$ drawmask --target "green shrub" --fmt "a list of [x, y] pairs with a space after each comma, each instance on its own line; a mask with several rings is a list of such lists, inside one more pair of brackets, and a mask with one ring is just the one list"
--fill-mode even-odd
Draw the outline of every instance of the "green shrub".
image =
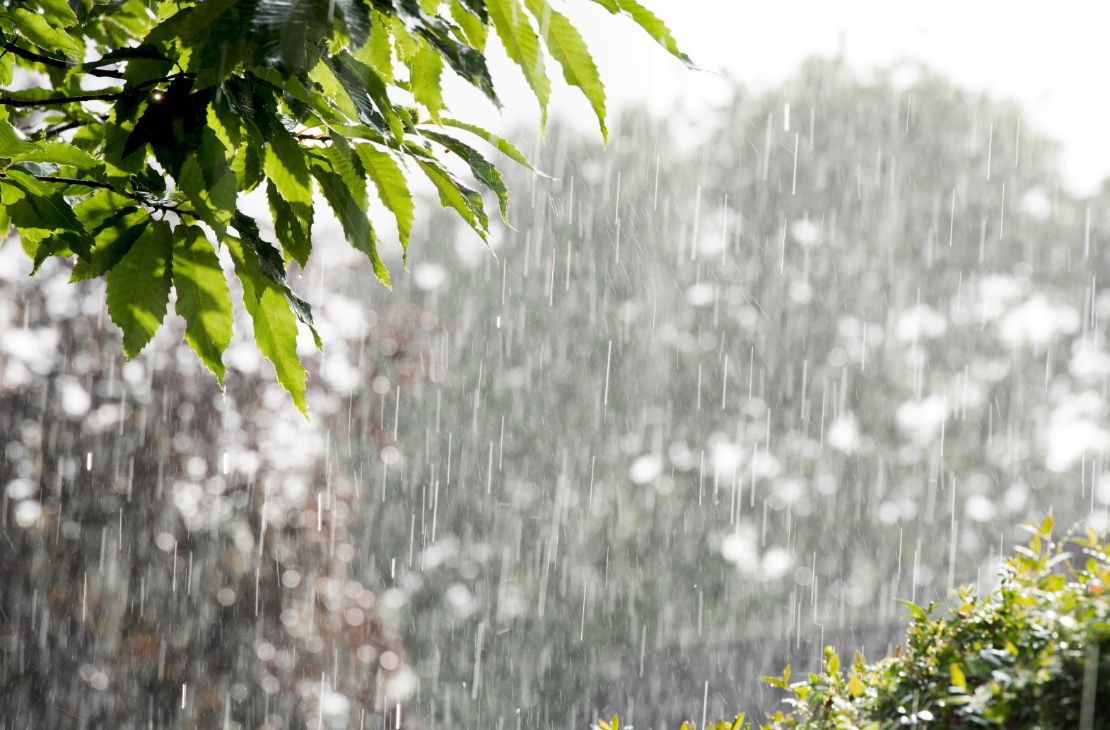
[[[1003, 564], [999, 588], [979, 599], [969, 587], [955, 592], [947, 618], [934, 618], [935, 604], [925, 608], [905, 603], [913, 616], [902, 647], [878, 662], [868, 663], [858, 653], [847, 670], [832, 647], [826, 648], [823, 672], [792, 683], [789, 666], [780, 677], [763, 678], [768, 684], [788, 692], [789, 712], [778, 712], [759, 727], [763, 730], [889, 730], [906, 727], [951, 728], [1040, 728], [1047, 730], [1110, 728], [1110, 593], [1110, 543], [1090, 532], [1084, 537], [1069, 535], [1054, 543], [1051, 516], [1040, 527], [1028, 527], [1032, 539]], [[735, 721], [711, 723], [712, 730], [751, 730], [741, 714]], [[694, 723], [684, 723], [683, 730], [695, 730]], [[612, 723], [597, 723], [603, 729]]]

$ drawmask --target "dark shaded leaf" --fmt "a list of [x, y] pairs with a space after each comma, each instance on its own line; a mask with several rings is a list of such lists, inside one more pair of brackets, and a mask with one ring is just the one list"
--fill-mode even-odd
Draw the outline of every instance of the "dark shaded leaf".
[[256, 261], [258, 270], [275, 286], [281, 291], [288, 301], [291, 310], [299, 321], [307, 325], [312, 332], [319, 347], [319, 339], [315, 329], [310, 305], [293, 292], [286, 277], [285, 265], [280, 253], [268, 242], [261, 237], [256, 221], [237, 211], [233, 217], [232, 222], [246, 251], [251, 254]]
[[452, 175], [433, 161], [416, 157], [416, 162], [436, 188], [443, 207], [455, 210], [464, 221], [484, 240], [488, 240], [488, 217], [485, 213], [481, 195], [457, 181]]
[[473, 175], [496, 195], [503, 220], [508, 224], [508, 191], [499, 170], [472, 147], [450, 136], [430, 131], [425, 131], [425, 136], [439, 143], [464, 160], [469, 167]]
[[311, 169], [328, 203], [341, 223], [348, 241], [352, 246], [366, 254], [371, 261], [376, 277], [384, 286], [391, 287], [389, 274], [377, 251], [377, 242], [364, 207], [355, 198], [341, 176], [331, 170], [323, 162], [315, 160]]
[[207, 111], [214, 94], [211, 88], [195, 91], [192, 81], [184, 76], [173, 81], [161, 97], [150, 97], [145, 111], [128, 138], [122, 152], [124, 157], [148, 144], [159, 162], [169, 173], [175, 176], [179, 173], [186, 158], [198, 149], [207, 127]]

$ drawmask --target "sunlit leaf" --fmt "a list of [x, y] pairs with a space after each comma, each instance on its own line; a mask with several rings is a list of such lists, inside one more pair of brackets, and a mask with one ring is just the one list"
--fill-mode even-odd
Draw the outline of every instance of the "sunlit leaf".
[[176, 295], [175, 310], [186, 321], [185, 340], [222, 386], [225, 370], [222, 357], [230, 342], [232, 333], [232, 306], [225, 277], [214, 249], [202, 230], [195, 226], [180, 226], [174, 232], [172, 274], [172, 280]]
[[469, 3], [465, 3], [460, 0], [450, 0], [450, 10], [452, 19], [457, 23], [462, 30], [469, 44], [479, 51], [484, 50], [487, 37], [487, 26], [488, 14], [484, 19], [479, 13], [485, 10], [484, 2], [473, 0]]
[[237, 238], [229, 236], [226, 240], [228, 249], [234, 262], [236, 274], [241, 284], [244, 306], [251, 318], [255, 341], [259, 350], [273, 365], [277, 379], [290, 395], [297, 409], [303, 414], [307, 414], [307, 402], [305, 396], [306, 372], [297, 355], [297, 319], [281, 288], [265, 273], [258, 255]]
[[898, 601], [906, 608], [907, 608], [916, 620], [925, 621], [928, 619], [928, 614], [924, 609], [911, 602], [903, 600]]
[[312, 248], [311, 231], [313, 216], [313, 209], [312, 205], [292, 204], [284, 199], [272, 183], [266, 187], [267, 197], [278, 241], [287, 255], [298, 262], [302, 267], [306, 266]]
[[954, 663], [950, 665], [950, 674], [952, 686], [962, 690], [967, 690], [967, 683], [965, 675], [961, 668], [958, 664]]
[[60, 52], [70, 59], [77, 61], [82, 60], [84, 48], [75, 38], [60, 28], [52, 24], [45, 16], [18, 7], [5, 11], [15, 27], [30, 43], [48, 53]]
[[655, 14], [636, 0], [595, 0], [593, 1], [613, 13], [623, 12], [629, 16], [660, 45], [674, 56], [691, 67], [694, 63], [679, 47], [675, 38], [665, 23]]
[[579, 32], [567, 18], [553, 9], [547, 0], [525, 0], [526, 5], [537, 21], [541, 35], [548, 50], [562, 68], [565, 80], [569, 85], [579, 88], [587, 98], [597, 116], [603, 138], [607, 139], [605, 87], [585, 41]]
[[171, 267], [173, 234], [168, 223], [156, 221], [145, 229], [128, 251], [109, 271], [107, 289], [107, 307], [112, 320], [122, 331], [124, 353], [131, 358], [135, 357], [153, 337], [165, 317], [171, 284]]
[[539, 102], [543, 123], [546, 122], [547, 108], [550, 95], [550, 83], [544, 67], [544, 61], [539, 38], [529, 22], [527, 15], [517, 0], [488, 0], [487, 7], [491, 21], [509, 57], [521, 70]]
[[311, 180], [305, 155], [294, 138], [278, 125], [276, 134], [270, 140], [263, 153], [263, 170], [276, 187], [283, 199], [292, 204], [302, 204], [311, 206], [313, 198], [312, 193]]
[[442, 117], [439, 122], [446, 126], [455, 127], [468, 132], [480, 138], [514, 161], [532, 171], [542, 175], [528, 160], [519, 149], [507, 140], [476, 125], [450, 118]]
[[407, 247], [415, 216], [415, 206], [403, 170], [391, 154], [379, 150], [367, 143], [356, 148], [368, 177], [372, 180], [383, 203], [395, 216], [402, 245]]

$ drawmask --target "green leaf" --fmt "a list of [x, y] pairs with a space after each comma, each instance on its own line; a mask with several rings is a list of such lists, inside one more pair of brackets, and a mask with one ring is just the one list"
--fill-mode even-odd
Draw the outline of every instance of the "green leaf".
[[363, 205], [359, 204], [340, 175], [332, 171], [329, 166], [317, 160], [312, 166], [311, 170], [319, 184], [325, 198], [343, 227], [348, 242], [355, 248], [366, 254], [371, 261], [375, 274], [379, 281], [387, 287], [391, 286], [388, 272], [377, 251], [377, 241]]
[[580, 89], [591, 105], [598, 119], [603, 139], [607, 140], [606, 109], [605, 89], [594, 61], [582, 36], [567, 18], [553, 9], [547, 0], [525, 0], [527, 6], [538, 22], [541, 34], [549, 52], [561, 66], [567, 83]]
[[368, 143], [355, 148], [364, 168], [376, 187], [379, 196], [383, 203], [392, 213], [396, 219], [400, 240], [403, 247], [407, 247], [414, 220], [414, 203], [403, 170], [391, 154], [379, 150]]
[[38, 4], [42, 9], [44, 14], [51, 22], [54, 26], [61, 27], [70, 27], [74, 25], [78, 22], [77, 16], [70, 7], [67, 0], [38, 0]]
[[42, 15], [20, 8], [6, 10], [7, 15], [21, 35], [40, 49], [49, 53], [59, 51], [72, 60], [77, 61], [83, 60], [84, 46], [66, 32], [54, 26]]
[[34, 149], [35, 145], [21, 138], [12, 125], [6, 121], [0, 120], [0, 157], [12, 158], [18, 155]]
[[283, 260], [279, 252], [266, 240], [262, 239], [255, 220], [237, 211], [231, 220], [247, 250], [254, 255], [262, 272], [284, 295], [297, 319], [308, 326], [316, 341], [317, 347], [321, 348], [318, 334], [314, 326], [311, 308], [307, 303], [293, 292], [288, 282]]
[[272, 182], [267, 185], [267, 195], [278, 241], [287, 255], [298, 262], [303, 269], [306, 265], [312, 248], [311, 231], [313, 216], [313, 207], [289, 203], [281, 196]]
[[[0, 177], [0, 205], [8, 206], [16, 203], [25, 198], [27, 194], [22, 186], [18, 184], [14, 179], [10, 179], [6, 177]], [[32, 177], [32, 182], [36, 182]]]
[[371, 25], [370, 8], [361, 0], [334, 0], [334, 4], [342, 11], [345, 26], [353, 46], [357, 48], [363, 45], [368, 41]]
[[447, 117], [443, 117], [438, 121], [441, 125], [453, 127], [466, 131], [478, 137], [494, 147], [503, 154], [524, 167], [545, 177], [549, 177], [535, 168], [517, 147], [507, 140], [476, 125]]
[[230, 236], [225, 239], [233, 260], [237, 277], [242, 285], [244, 306], [251, 317], [256, 344], [259, 350], [273, 365], [277, 379], [290, 395], [299, 411], [307, 416], [307, 405], [305, 397], [306, 373], [297, 355], [297, 319], [281, 288], [265, 273], [259, 256], [240, 239]]
[[693, 67], [694, 65], [690, 58], [680, 50], [677, 43], [668, 27], [658, 16], [635, 0], [594, 0], [596, 4], [600, 5], [614, 14], [622, 12], [629, 16], [660, 45], [671, 54], [687, 65]]
[[396, 119], [392, 105], [389, 101], [384, 83], [380, 77], [368, 66], [356, 60], [347, 53], [336, 57], [329, 57], [324, 65], [329, 72], [339, 83], [354, 106], [359, 120], [380, 133], [385, 134], [389, 129], [396, 137], [399, 130], [394, 126]]
[[468, 4], [476, 6], [474, 9], [466, 7], [460, 0], [451, 0], [450, 10], [452, 19], [459, 25], [468, 43], [478, 51], [484, 50], [488, 32], [486, 20], [478, 15], [478, 8], [484, 9], [484, 5], [472, 1]]
[[172, 280], [176, 293], [176, 311], [186, 322], [185, 341], [222, 386], [225, 372], [222, 356], [230, 342], [232, 331], [232, 305], [226, 280], [215, 251], [202, 230], [196, 226], [180, 225], [174, 232], [172, 268]]
[[367, 204], [367, 199], [365, 174], [359, 161], [346, 138], [334, 131], [331, 135], [331, 143], [325, 150], [325, 156], [332, 166], [332, 171], [339, 175], [347, 187], [358, 206], [365, 211]]
[[12, 161], [16, 163], [24, 162], [41, 163], [72, 167], [79, 170], [86, 170], [98, 167], [102, 164], [87, 153], [79, 148], [67, 143], [59, 142], [33, 144], [32, 148], [10, 156], [0, 153], [0, 156], [11, 157]]
[[218, 140], [208, 124], [208, 106], [214, 97], [214, 92], [211, 88], [194, 92], [193, 80], [180, 75], [157, 100], [152, 99], [128, 137], [121, 154], [123, 158], [149, 144], [157, 160], [167, 172], [176, 177], [189, 155], [199, 150], [207, 137], [218, 145]]
[[422, 38], [411, 36], [401, 21], [395, 20], [393, 25], [399, 59], [409, 68], [409, 78], [407, 86], [415, 101], [425, 107], [432, 119], [437, 119], [444, 107], [441, 80], [444, 63], [443, 58], [438, 51]]
[[282, 197], [291, 204], [312, 205], [312, 194], [311, 179], [304, 151], [293, 136], [286, 131], [280, 124], [274, 124], [274, 134], [263, 153], [263, 170], [277, 188]]
[[214, 230], [218, 237], [222, 237], [226, 231], [235, 210], [237, 194], [237, 179], [229, 167], [213, 184], [206, 180], [196, 155], [190, 155], [185, 161], [176, 180], [178, 186], [192, 205], [200, 219]]
[[915, 619], [922, 621], [928, 621], [928, 615], [926, 611], [912, 602], [904, 600], [898, 600], [904, 607], [908, 609]]
[[508, 204], [509, 200], [508, 191], [500, 172], [493, 164], [489, 162], [475, 149], [450, 136], [430, 131], [425, 131], [425, 136], [441, 144], [449, 150], [463, 159], [468, 165], [473, 175], [496, 195], [502, 219], [507, 223]]
[[17, 228], [22, 238], [29, 242], [23, 246], [33, 259], [34, 271], [50, 256], [69, 256], [75, 253], [83, 257], [89, 256], [93, 241], [62, 193], [56, 190], [62, 186], [37, 181], [33, 176], [10, 167], [5, 177], [0, 177], [0, 199], [4, 206], [3, 212], [9, 223]]
[[[8, 86], [12, 83], [15, 66], [15, 57], [13, 53], [0, 54], [0, 85]], [[7, 114], [3, 111], [0, 111], [0, 114]]]
[[353, 57], [369, 66], [383, 78], [394, 78], [393, 59], [393, 44], [389, 26], [388, 17], [380, 13], [374, 13], [368, 41], [354, 52]]
[[961, 668], [958, 664], [953, 663], [950, 666], [951, 685], [962, 690], [966, 691], [967, 687], [967, 683], [965, 675]]
[[677, 42], [668, 27], [658, 16], [635, 0], [619, 0], [621, 8], [633, 18], [635, 22], [672, 55], [688, 65], [693, 66], [691, 59], [679, 49]]
[[340, 94], [342, 87], [339, 81], [324, 63], [316, 65], [311, 75], [312, 80], [324, 87], [325, 93], [305, 85], [295, 78], [283, 78], [276, 70], [253, 68], [250, 76], [263, 82], [270, 88], [279, 89], [287, 96], [310, 107], [315, 115], [330, 126], [341, 126], [344, 122], [344, 114], [354, 117], [357, 112], [346, 94]]
[[94, 244], [87, 254], [80, 254], [72, 270], [71, 281], [86, 280], [99, 277], [112, 270], [131, 249], [135, 243], [146, 231], [152, 220], [146, 211], [133, 205], [128, 205], [113, 212], [105, 218], [94, 228], [88, 229], [95, 237]]
[[176, 25], [176, 35], [189, 50], [187, 70], [193, 75], [197, 87], [205, 89], [216, 86], [234, 73], [237, 67], [249, 59], [252, 53], [259, 50], [259, 36], [243, 31], [254, 25], [259, 3], [240, 0], [207, 0], [178, 13], [176, 17], [183, 16], [181, 22]]
[[134, 358], [153, 337], [165, 317], [170, 287], [170, 264], [172, 253], [172, 232], [168, 223], [158, 220], [144, 230], [128, 251], [108, 273], [107, 306], [110, 317], [123, 333], [123, 349], [128, 358]]
[[[500, 106], [483, 53], [455, 39], [453, 28], [437, 16], [429, 16], [421, 13], [420, 17], [412, 18], [411, 3], [402, 3], [402, 15], [407, 15], [417, 22], [413, 24], [413, 32], [424, 39], [443, 56], [446, 61], [459, 76], [483, 92], [495, 105]], [[481, 0], [467, 0], [467, 6], [481, 7]]]
[[509, 58], [521, 68], [527, 82], [535, 94], [541, 109], [541, 127], [546, 125], [547, 109], [550, 93], [550, 82], [546, 75], [539, 38], [530, 24], [527, 15], [516, 0], [488, 0], [487, 7], [492, 22]]
[[464, 221], [484, 240], [488, 240], [488, 217], [485, 212], [480, 194], [460, 183], [444, 169], [432, 162], [416, 157], [416, 162], [436, 188], [443, 207], [455, 210]]
[[8, 169], [0, 183], [13, 187], [21, 193], [9, 203], [7, 197], [5, 200], [12, 223], [19, 228], [32, 228], [50, 230], [63, 230], [84, 231], [73, 210], [62, 194], [49, 187], [49, 183], [41, 183], [28, 173], [14, 169]]
[[238, 148], [229, 166], [234, 175], [240, 190], [252, 190], [260, 184], [265, 178], [262, 168], [262, 162], [258, 147], [253, 144], [244, 144]]
[[785, 681], [780, 678], [772, 676], [764, 676], [760, 679], [766, 684], [773, 687], [785, 690], [789, 688]]
[[830, 647], [826, 649], [826, 670], [829, 675], [838, 675], [840, 668], [840, 660], [837, 653]]
[[432, 119], [438, 119], [441, 111], [445, 108], [441, 84], [441, 77], [443, 69], [443, 60], [441, 55], [426, 43], [421, 42], [409, 65], [411, 73], [411, 89], [414, 99], [426, 108]]

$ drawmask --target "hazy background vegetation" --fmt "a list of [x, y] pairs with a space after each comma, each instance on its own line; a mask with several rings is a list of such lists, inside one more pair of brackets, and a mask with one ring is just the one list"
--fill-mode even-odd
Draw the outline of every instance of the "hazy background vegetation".
[[[164, 331], [139, 361], [123, 366], [95, 285], [74, 296], [57, 268], [30, 280], [14, 240], [0, 250], [0, 377], [5, 565], [3, 679], [28, 708], [39, 697], [112, 726], [140, 725], [154, 684], [166, 699], [148, 712], [166, 727], [204, 716], [255, 725], [360, 727], [407, 697], [403, 723], [436, 728], [578, 728], [614, 710], [638, 727], [661, 728], [746, 707], [771, 706], [757, 676], [812, 661], [821, 642], [885, 654], [905, 613], [896, 600], [941, 601], [959, 583], [988, 584], [1019, 523], [1054, 512], [1057, 523], [1107, 527], [1107, 313], [1106, 199], [1074, 199], [1060, 187], [1056, 147], [1031, 128], [1016, 105], [971, 94], [912, 64], [861, 78], [836, 61], [810, 61], [782, 88], [758, 94], [738, 88], [702, 143], [690, 145], [687, 128], [628, 111], [607, 147], [554, 127], [537, 150], [538, 165], [555, 179], [515, 176], [514, 231], [501, 230], [491, 252], [444, 216], [425, 217], [393, 294], [384, 291], [337, 246], [297, 286], [322, 308], [329, 349], [313, 367], [310, 424], [293, 412], [248, 344], [232, 355], [226, 400]], [[184, 682], [210, 691], [178, 712]], [[338, 282], [345, 294], [330, 301], [320, 293]]]

